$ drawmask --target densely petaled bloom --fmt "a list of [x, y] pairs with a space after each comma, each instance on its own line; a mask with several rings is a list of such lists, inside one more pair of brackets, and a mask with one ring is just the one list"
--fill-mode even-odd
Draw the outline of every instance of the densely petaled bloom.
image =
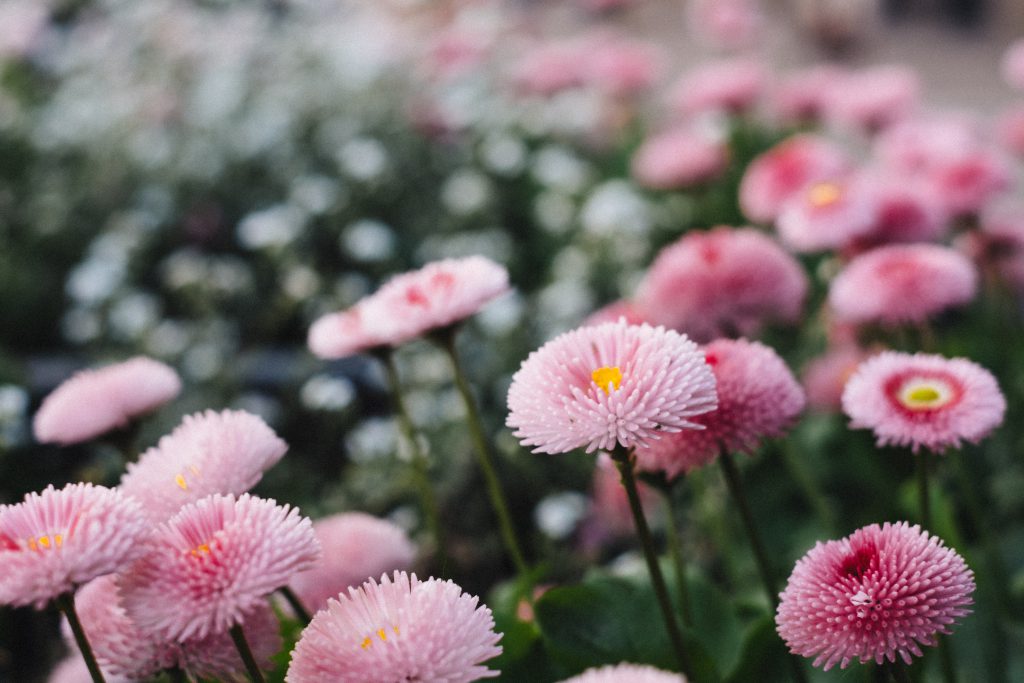
[[513, 377], [508, 396], [509, 415], [506, 423], [524, 446], [534, 446], [534, 452], [559, 453], [583, 447], [588, 451], [613, 449], [618, 445], [627, 448], [659, 438], [662, 434], [696, 427], [691, 418], [716, 407], [714, 376], [694, 342], [684, 336], [661, 327], [631, 326], [622, 321], [577, 329], [558, 336], [530, 354]]
[[876, 224], [877, 208], [876, 194], [871, 191], [871, 187], [857, 175], [837, 178], [823, 179], [808, 185], [783, 203], [777, 220], [776, 227], [782, 242], [795, 251], [810, 252], [842, 248], [871, 233]]
[[700, 343], [721, 336], [754, 335], [768, 322], [794, 322], [799, 319], [808, 287], [807, 276], [798, 262], [769, 237], [751, 228], [730, 228], [722, 226], [706, 232], [692, 231], [661, 251], [640, 284], [635, 299], [638, 313], [653, 324], [663, 325], [689, 335]]
[[78, 482], [57, 490], [51, 485], [41, 492], [27, 494], [23, 502], [0, 507], [0, 604], [20, 606], [32, 604], [40, 609], [49, 601], [99, 576], [117, 571], [141, 553], [141, 536], [148, 528], [139, 503], [115, 490]]
[[971, 301], [976, 293], [978, 276], [975, 267], [965, 256], [950, 248], [937, 245], [917, 244], [879, 247], [855, 258], [836, 276], [829, 290], [829, 303], [838, 320], [855, 323], [878, 322], [889, 324], [924, 321], [930, 316], [952, 307], [963, 305]]
[[[60, 662], [53, 670], [47, 680], [48, 683], [93, 683], [93, 678], [84, 659], [78, 654], [73, 654]], [[106, 683], [132, 683], [130, 679], [112, 674], [104, 668], [103, 673]]]
[[758, 342], [722, 339], [704, 346], [705, 356], [715, 375], [719, 402], [718, 409], [693, 418], [705, 429], [669, 435], [659, 441], [639, 446], [636, 450], [638, 466], [643, 470], [664, 472], [668, 478], [673, 478], [681, 472], [689, 471], [714, 459], [722, 450], [752, 453], [764, 438], [781, 436], [796, 420], [806, 404], [804, 392], [785, 363], [773, 349]]
[[337, 596], [351, 586], [358, 586], [369, 578], [394, 571], [410, 569], [415, 556], [416, 549], [405, 532], [394, 523], [363, 513], [351, 512], [334, 515], [314, 522], [313, 528], [323, 550], [323, 556], [311, 569], [293, 576], [290, 585], [305, 607], [314, 612], [324, 607], [328, 599]]
[[754, 159], [745, 171], [739, 190], [739, 202], [744, 213], [752, 222], [769, 223], [776, 219], [786, 201], [814, 182], [844, 176], [851, 164], [842, 150], [824, 138], [806, 134], [791, 137]]
[[363, 325], [362, 305], [357, 304], [349, 309], [324, 315], [319, 318], [311, 325], [308, 335], [307, 343], [313, 354], [321, 358], [330, 359], [342, 358], [387, 345], [388, 339], [380, 337], [382, 330]]
[[242, 411], [227, 410], [218, 413], [212, 411], [186, 416], [182, 423], [141, 456], [137, 463], [130, 463], [119, 487], [121, 491], [145, 503], [144, 509], [151, 521], [160, 522], [167, 520], [185, 505], [215, 493], [237, 495], [246, 492], [258, 483], [264, 472], [278, 462], [287, 450], [287, 444], [258, 416]]
[[650, 666], [624, 663], [623, 664], [603, 666], [589, 669], [578, 675], [565, 680], [561, 683], [686, 683], [686, 678], [680, 674], [668, 672]]
[[277, 505], [275, 501], [243, 494], [239, 497], [214, 495], [189, 505], [154, 531], [144, 553], [123, 575], [121, 594], [125, 611], [141, 630], [160, 638], [181, 640], [226, 631], [257, 606], [265, 604], [266, 596], [288, 583], [293, 575], [312, 566], [320, 556], [320, 548], [309, 519], [301, 516], [298, 509]]
[[825, 113], [828, 120], [841, 126], [859, 129], [871, 133], [908, 117], [918, 105], [921, 87], [917, 73], [905, 66], [887, 65], [869, 68], [848, 73], [828, 90]]
[[842, 399], [844, 412], [851, 418], [851, 428], [872, 428], [879, 445], [911, 446], [914, 453], [922, 446], [936, 452], [961, 445], [962, 439], [976, 444], [1002, 422], [1006, 404], [995, 378], [985, 369], [969, 360], [961, 358], [948, 359], [938, 355], [910, 354], [888, 351], [874, 356], [861, 364], [847, 383]]
[[785, 122], [796, 124], [818, 123], [824, 115], [830, 93], [843, 79], [846, 74], [845, 70], [837, 66], [829, 64], [822, 64], [792, 73], [787, 76], [776, 85], [771, 94], [771, 108], [774, 114]]
[[939, 239], [949, 226], [949, 217], [945, 209], [945, 203], [940, 196], [935, 185], [922, 179], [886, 170], [872, 170], [864, 174], [863, 179], [869, 186], [869, 191], [874, 194], [875, 211], [873, 226], [867, 235], [861, 237], [859, 242], [874, 244], [926, 242]]
[[612, 322], [617, 322], [620, 318], [625, 320], [629, 324], [637, 325], [647, 322], [638, 311], [635, 304], [627, 300], [620, 299], [612, 302], [592, 313], [585, 320], [583, 325], [595, 325]]
[[668, 189], [683, 188], [712, 180], [723, 172], [728, 162], [727, 148], [719, 141], [713, 140], [691, 127], [679, 127], [647, 138], [632, 158], [632, 173], [640, 184], [655, 189]]
[[126, 361], [98, 369], [80, 371], [59, 386], [44, 400], [34, 418], [33, 429], [37, 440], [46, 443], [58, 443], [64, 445], [82, 442], [127, 424], [131, 418], [151, 411], [176, 397], [181, 389], [181, 381], [173, 369], [163, 363], [144, 357], [136, 357]]
[[[177, 667], [199, 678], [231, 679], [244, 670], [244, 665], [232, 640], [226, 632], [178, 642], [160, 639], [138, 627], [128, 616], [121, 604], [116, 575], [101, 576], [82, 587], [76, 594], [76, 611], [98, 662], [105, 672], [135, 680], [147, 679], [164, 669]], [[269, 668], [270, 658], [280, 649], [281, 641], [278, 622], [268, 603], [243, 616], [242, 622], [247, 641], [255, 657], [263, 668]], [[70, 630], [64, 621], [65, 640], [74, 648]]]
[[935, 646], [937, 634], [948, 634], [956, 619], [967, 614], [974, 586], [973, 575], [961, 556], [935, 536], [905, 522], [865, 526], [844, 539], [817, 543], [796, 565], [782, 594], [776, 617], [777, 630], [793, 653], [814, 659], [813, 664], [827, 670], [838, 664], [844, 669], [851, 661], [870, 662], [895, 661], [897, 655], [909, 665], [912, 655], [922, 656], [921, 645]]
[[673, 88], [670, 98], [674, 108], [687, 115], [721, 111], [729, 113], [740, 113], [752, 107], [760, 96], [765, 86], [766, 76], [764, 66], [754, 59], [736, 59], [712, 62], [697, 66], [684, 75]]
[[329, 602], [327, 607], [315, 616], [296, 645], [286, 679], [287, 683], [392, 683], [396, 681], [430, 681], [434, 683], [464, 683], [499, 675], [482, 664], [502, 652], [490, 610], [480, 605], [477, 597], [466, 594], [453, 582], [433, 579], [422, 581], [403, 572], [395, 572], [393, 580], [385, 574], [378, 583], [372, 579]]

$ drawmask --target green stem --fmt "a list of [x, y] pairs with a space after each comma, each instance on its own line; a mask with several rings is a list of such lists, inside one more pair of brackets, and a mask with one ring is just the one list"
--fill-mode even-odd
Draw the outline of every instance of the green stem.
[[245, 637], [241, 624], [234, 624], [230, 630], [230, 634], [251, 679], [255, 683], [265, 683], [265, 680]]
[[450, 328], [441, 336], [442, 344], [451, 362], [455, 383], [462, 398], [465, 406], [470, 435], [474, 443], [479, 466], [484, 477], [485, 483], [493, 509], [498, 518], [501, 535], [507, 552], [515, 565], [521, 580], [528, 583], [530, 572], [518, 541], [501, 485], [493, 464], [493, 459], [480, 416], [472, 392], [460, 363], [455, 344], [457, 328]]
[[279, 591], [288, 603], [296, 616], [304, 626], [308, 625], [312, 618], [308, 610], [301, 600], [289, 586], [286, 585], [279, 588]]
[[621, 447], [617, 447], [611, 455], [618, 467], [623, 485], [626, 491], [638, 535], [641, 542], [652, 583], [672, 646], [675, 650], [682, 672], [689, 678], [693, 678], [692, 667], [675, 614], [659, 564], [653, 541], [640, 501], [635, 480], [632, 454]]
[[687, 583], [685, 562], [682, 550], [680, 536], [675, 519], [670, 491], [664, 490], [666, 529], [669, 551], [674, 565], [675, 575], [680, 602], [682, 619], [685, 626], [689, 628], [693, 628], [693, 623]]
[[178, 667], [173, 667], [165, 670], [172, 683], [187, 683], [188, 679], [184, 671]]
[[801, 459], [793, 453], [792, 440], [788, 440], [779, 450], [783, 461], [793, 479], [796, 483], [826, 529], [830, 531], [836, 529], [835, 516], [829, 503]]
[[929, 454], [915, 454], [916, 462], [916, 473], [919, 503], [920, 520], [923, 529], [931, 532], [931, 512], [929, 482]]
[[93, 651], [84, 631], [75, 609], [73, 593], [69, 592], [59, 595], [55, 600], [56, 606], [65, 615], [79, 649], [94, 683], [106, 683], [103, 674], [95, 658]]
[[938, 646], [942, 670], [942, 674], [944, 683], [956, 683], [957, 680], [956, 667], [952, 650], [947, 637], [943, 636], [938, 636], [939, 640]]

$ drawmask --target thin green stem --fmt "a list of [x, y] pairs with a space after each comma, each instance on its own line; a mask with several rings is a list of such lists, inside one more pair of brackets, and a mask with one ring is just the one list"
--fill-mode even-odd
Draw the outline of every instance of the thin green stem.
[[73, 593], [63, 593], [55, 599], [56, 606], [65, 615], [79, 649], [94, 683], [106, 683], [103, 674], [95, 658], [93, 651], [84, 631], [75, 609]]
[[304, 626], [309, 624], [312, 618], [308, 610], [297, 595], [289, 586], [286, 585], [279, 588], [279, 591], [288, 603], [297, 618], [301, 621]]
[[619, 470], [622, 483], [625, 488], [639, 538], [641, 542], [652, 583], [671, 643], [676, 653], [682, 672], [689, 678], [693, 678], [692, 667], [690, 661], [661, 570], [654, 545], [638, 494], [635, 478], [632, 454], [618, 446], [612, 456]]
[[666, 530], [669, 551], [674, 565], [677, 588], [681, 608], [680, 612], [685, 626], [689, 628], [693, 628], [693, 622], [686, 576], [685, 562], [682, 550], [681, 539], [676, 522], [670, 492], [666, 490], [664, 491]]
[[241, 624], [234, 624], [230, 630], [230, 634], [251, 679], [255, 683], [265, 683], [265, 680], [245, 637]]
[[939, 636], [939, 641], [938, 646], [940, 658], [942, 674], [944, 683], [956, 683], [957, 679], [956, 668], [952, 649], [947, 637], [943, 636]]
[[931, 512], [929, 484], [929, 467], [930, 463], [928, 454], [915, 454], [916, 464], [916, 474], [919, 502], [919, 514], [922, 528], [931, 532]]
[[465, 405], [470, 435], [474, 443], [479, 466], [483, 475], [491, 503], [499, 522], [500, 531], [506, 550], [513, 562], [521, 580], [528, 583], [530, 574], [514, 528], [503, 491], [493, 463], [493, 459], [477, 406], [459, 359], [456, 347], [456, 328], [451, 328], [442, 335], [442, 346], [446, 351], [452, 366], [455, 383]]

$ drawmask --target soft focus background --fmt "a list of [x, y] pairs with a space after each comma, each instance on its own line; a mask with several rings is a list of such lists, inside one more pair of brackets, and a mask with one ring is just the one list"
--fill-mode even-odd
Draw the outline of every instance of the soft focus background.
[[[459, 342], [500, 457], [500, 469], [520, 531], [551, 582], [576, 580], [596, 564], [637, 562], [633, 542], [593, 522], [592, 455], [536, 456], [522, 450], [503, 426], [508, 379], [528, 352], [609, 302], [629, 295], [659, 249], [690, 229], [746, 224], [735, 191], [748, 160], [797, 129], [763, 98], [748, 117], [701, 116], [699, 128], [730, 143], [728, 167], [713, 184], [694, 189], [654, 190], [641, 186], [630, 174], [630, 158], [646, 135], [672, 121], [672, 84], [692, 66], [735, 53], [755, 58], [772, 79], [825, 60], [849, 67], [899, 63], [919, 73], [921, 111], [952, 111], [975, 118], [996, 138], [996, 122], [1020, 97], [999, 76], [1003, 51], [1024, 32], [1024, 4], [1011, 0], [784, 0], [733, 3], [755, 13], [716, 24], [696, 4], [666, 0], [486, 1], [358, 0], [0, 0], [0, 502], [9, 503], [44, 485], [82, 479], [115, 485], [123, 464], [111, 445], [54, 448], [33, 443], [29, 422], [42, 397], [75, 370], [144, 353], [175, 366], [187, 383], [182, 397], [144, 422], [134, 447], [146, 449], [191, 411], [237, 407], [260, 414], [291, 446], [256, 490], [314, 515], [361, 509], [422, 529], [379, 366], [367, 358], [320, 362], [305, 347], [306, 330], [318, 315], [348, 306], [393, 274], [445, 256], [483, 254], [508, 266], [515, 292], [490, 305], [468, 325]], [[959, 663], [979, 681], [1024, 681], [1024, 412], [1024, 363], [1018, 289], [995, 317], [980, 304], [938, 329], [944, 353], [966, 355], [993, 370], [1009, 399], [1006, 426], [981, 447], [965, 449], [993, 525], [1008, 594], [981, 593], [956, 642]], [[844, 416], [821, 412], [805, 416], [792, 437], [745, 463], [754, 503], [782, 575], [816, 540], [844, 536], [863, 524], [912, 516], [911, 461], [901, 451], [875, 451], [870, 434], [846, 431]], [[469, 449], [461, 407], [442, 354], [418, 342], [397, 354], [410, 408], [429, 443], [453, 556], [450, 575], [469, 591], [483, 596], [510, 575]], [[742, 681], [752, 613], [763, 607], [749, 554], [739, 538], [716, 470], [679, 498], [684, 540], [698, 571], [739, 606], [714, 614], [718, 657]], [[41, 681], [62, 651], [54, 615], [4, 608], [0, 610], [0, 681]], [[815, 282], [807, 319], [797, 332], [770, 330], [763, 337], [797, 370], [826, 347], [825, 331], [813, 314], [837, 265], [826, 255], [803, 259]], [[971, 559], [993, 557], [979, 530], [949, 507], [938, 510], [939, 533]], [[815, 479], [824, 491], [825, 517], [802, 494], [799, 477]], [[870, 145], [861, 132], [829, 131], [862, 157]], [[548, 671], [517, 670], [512, 662], [504, 680], [550, 680]], [[820, 675], [822, 681], [866, 680], [853, 670]], [[1019, 130], [1016, 150], [1003, 138], [994, 143], [1009, 156], [1024, 151]]]

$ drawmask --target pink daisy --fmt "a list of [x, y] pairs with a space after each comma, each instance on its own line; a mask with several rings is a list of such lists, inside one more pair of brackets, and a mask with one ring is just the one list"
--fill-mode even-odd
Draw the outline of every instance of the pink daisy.
[[292, 576], [311, 567], [320, 556], [320, 548], [308, 518], [302, 517], [297, 509], [278, 505], [273, 501], [244, 494], [239, 497], [214, 495], [189, 505], [154, 531], [145, 553], [124, 572], [120, 589], [125, 611], [141, 630], [162, 639], [183, 640], [227, 631], [253, 609], [266, 603], [266, 596], [288, 583]]
[[727, 149], [721, 142], [712, 140], [692, 127], [686, 126], [661, 133], [647, 139], [634, 154], [632, 161], [632, 173], [640, 184], [653, 189], [667, 189], [684, 188], [712, 180], [720, 175], [726, 168], [728, 161]]
[[364, 324], [362, 307], [359, 303], [347, 310], [323, 315], [311, 325], [308, 335], [307, 344], [314, 355], [326, 359], [336, 359], [354, 355], [388, 345], [388, 340], [381, 336], [382, 330]]
[[824, 116], [830, 92], [843, 80], [846, 73], [845, 69], [832, 65], [817, 65], [788, 75], [778, 83], [771, 93], [771, 109], [783, 122], [794, 124], [817, 124]]
[[697, 341], [709, 341], [719, 336], [754, 335], [768, 322], [792, 323], [800, 318], [808, 287], [808, 279], [801, 265], [769, 237], [752, 228], [732, 228], [721, 226], [709, 231], [692, 231], [660, 252], [639, 286], [635, 300], [638, 313], [653, 324], [663, 325], [689, 335]]
[[754, 106], [764, 90], [767, 77], [764, 65], [754, 59], [738, 58], [702, 64], [689, 71], [673, 86], [670, 98], [672, 107], [683, 114], [692, 115], [708, 112], [742, 113]]
[[975, 267], [967, 258], [955, 250], [939, 245], [915, 244], [880, 247], [853, 258], [831, 283], [828, 301], [838, 320], [853, 323], [881, 322], [890, 325], [909, 322], [923, 322], [929, 317], [944, 310], [969, 303], [976, 294], [978, 277]]
[[884, 169], [871, 169], [862, 176], [874, 197], [875, 209], [873, 226], [859, 241], [874, 244], [926, 242], [937, 240], [947, 231], [950, 225], [949, 216], [945, 209], [945, 203], [939, 194], [935, 185], [922, 179]]
[[959, 447], [962, 440], [977, 443], [1003, 422], [1006, 404], [995, 378], [981, 366], [962, 358], [948, 359], [938, 355], [910, 354], [888, 351], [872, 357], [859, 366], [847, 384], [842, 397], [843, 410], [851, 419], [851, 428], [872, 428], [879, 445], [910, 446], [915, 453], [921, 446], [939, 453], [949, 447]]
[[264, 472], [278, 462], [287, 450], [287, 444], [258, 416], [242, 411], [227, 410], [218, 413], [211, 411], [186, 416], [180, 425], [140, 456], [138, 463], [130, 463], [119, 487], [121, 491], [145, 503], [145, 513], [152, 522], [166, 521], [185, 505], [215, 493], [237, 495], [249, 490], [258, 483]]
[[397, 570], [410, 569], [415, 557], [416, 549], [404, 531], [393, 523], [364, 513], [353, 512], [334, 515], [314, 522], [312, 527], [323, 550], [322, 558], [310, 569], [295, 575], [290, 582], [291, 587], [307, 609], [314, 613], [325, 606], [328, 599], [336, 596], [351, 586], [358, 586], [370, 577]]
[[653, 45], [628, 40], [610, 33], [598, 32], [586, 41], [586, 59], [582, 60], [584, 81], [601, 91], [617, 97], [624, 97], [648, 90], [656, 82], [664, 60], [660, 52]]
[[564, 41], [535, 46], [514, 66], [512, 78], [517, 86], [527, 94], [553, 95], [563, 90], [580, 86], [584, 81], [584, 61], [582, 57], [582, 44], [578, 41]]
[[814, 410], [827, 413], [840, 412], [842, 405], [842, 394], [846, 384], [860, 363], [867, 359], [871, 354], [867, 351], [851, 344], [845, 344], [829, 350], [808, 362], [802, 372], [802, 382], [809, 407]]
[[[76, 654], [64, 659], [52, 670], [47, 680], [48, 683], [93, 683], [94, 679], [88, 669], [84, 659]], [[132, 683], [131, 679], [114, 675], [103, 668], [103, 673], [106, 683]]]
[[686, 683], [686, 678], [680, 674], [668, 672], [649, 666], [623, 663], [622, 664], [591, 668], [576, 676], [566, 679], [561, 683]]
[[690, 32], [697, 38], [707, 41], [716, 47], [729, 50], [735, 50], [751, 46], [756, 40], [762, 28], [763, 18], [757, 0], [693, 0], [686, 4]]
[[27, 494], [21, 503], [0, 506], [0, 566], [4, 567], [0, 579], [0, 604], [17, 606], [30, 605], [41, 608], [52, 599], [69, 592], [98, 576], [119, 570], [141, 553], [141, 537], [149, 529], [139, 504], [116, 490], [78, 482], [57, 490], [51, 485], [41, 492]]
[[843, 176], [850, 169], [850, 162], [842, 150], [824, 138], [807, 134], [789, 138], [754, 159], [746, 169], [739, 188], [739, 202], [744, 213], [752, 222], [771, 223], [777, 218], [785, 202], [814, 182]]
[[1005, 82], [1013, 88], [1020, 90], [1024, 90], [1024, 39], [1020, 39], [1011, 44], [1004, 53], [1001, 64], [1002, 75]]
[[868, 133], [876, 132], [911, 115], [918, 105], [921, 88], [919, 77], [915, 71], [904, 66], [886, 65], [850, 72], [828, 90], [826, 105], [826, 118], [842, 127], [858, 129]]
[[500, 673], [486, 668], [483, 663], [501, 653], [491, 611], [452, 582], [433, 579], [422, 581], [403, 572], [395, 572], [393, 580], [384, 574], [379, 583], [371, 579], [358, 588], [350, 588], [348, 594], [329, 601], [327, 607], [316, 615], [295, 647], [286, 679], [287, 683], [392, 683], [396, 681], [430, 681], [436, 683], [463, 683], [496, 676]]
[[936, 646], [938, 634], [948, 634], [956, 619], [967, 615], [974, 587], [973, 574], [959, 554], [916, 525], [887, 523], [865, 526], [844, 539], [820, 542], [798, 561], [782, 594], [776, 617], [777, 631], [794, 654], [814, 658], [813, 665], [829, 670], [838, 663], [844, 669], [852, 661], [884, 663], [895, 661], [897, 655], [908, 665], [914, 656], [922, 656], [921, 645]]
[[646, 322], [637, 310], [636, 306], [632, 302], [625, 300], [617, 300], [599, 309], [586, 318], [583, 325], [595, 325], [612, 322], [617, 322], [620, 318], [625, 320], [629, 324], [638, 325]]
[[163, 363], [144, 357], [136, 357], [126, 361], [98, 369], [80, 371], [59, 386], [45, 398], [34, 418], [33, 428], [36, 439], [41, 442], [67, 445], [85, 441], [127, 424], [131, 418], [147, 413], [170, 401], [180, 393], [181, 381], [173, 369]]
[[823, 179], [808, 185], [783, 203], [776, 224], [776, 228], [783, 243], [795, 251], [802, 252], [812, 252], [842, 248], [871, 233], [877, 222], [878, 203], [870, 185], [859, 176], [848, 176], [830, 179]]
[[1018, 158], [1024, 157], [1024, 103], [1019, 101], [1002, 111], [994, 124], [997, 142]]
[[647, 325], [631, 326], [622, 321], [577, 329], [558, 336], [530, 354], [513, 377], [508, 396], [509, 414], [506, 423], [524, 446], [534, 446], [534, 452], [561, 453], [585, 446], [587, 452], [634, 446], [682, 429], [698, 428], [690, 418], [713, 409], [716, 405], [714, 377], [695, 343], [675, 332]]
[[722, 450], [752, 453], [764, 438], [781, 436], [797, 419], [805, 405], [804, 392], [785, 363], [773, 349], [760, 343], [743, 340], [720, 339], [704, 346], [705, 358], [715, 374], [719, 402], [718, 409], [693, 418], [695, 422], [703, 426], [704, 430], [680, 432], [651, 443], [639, 446], [636, 451], [638, 465], [642, 470], [662, 472], [670, 479], [712, 461]]

